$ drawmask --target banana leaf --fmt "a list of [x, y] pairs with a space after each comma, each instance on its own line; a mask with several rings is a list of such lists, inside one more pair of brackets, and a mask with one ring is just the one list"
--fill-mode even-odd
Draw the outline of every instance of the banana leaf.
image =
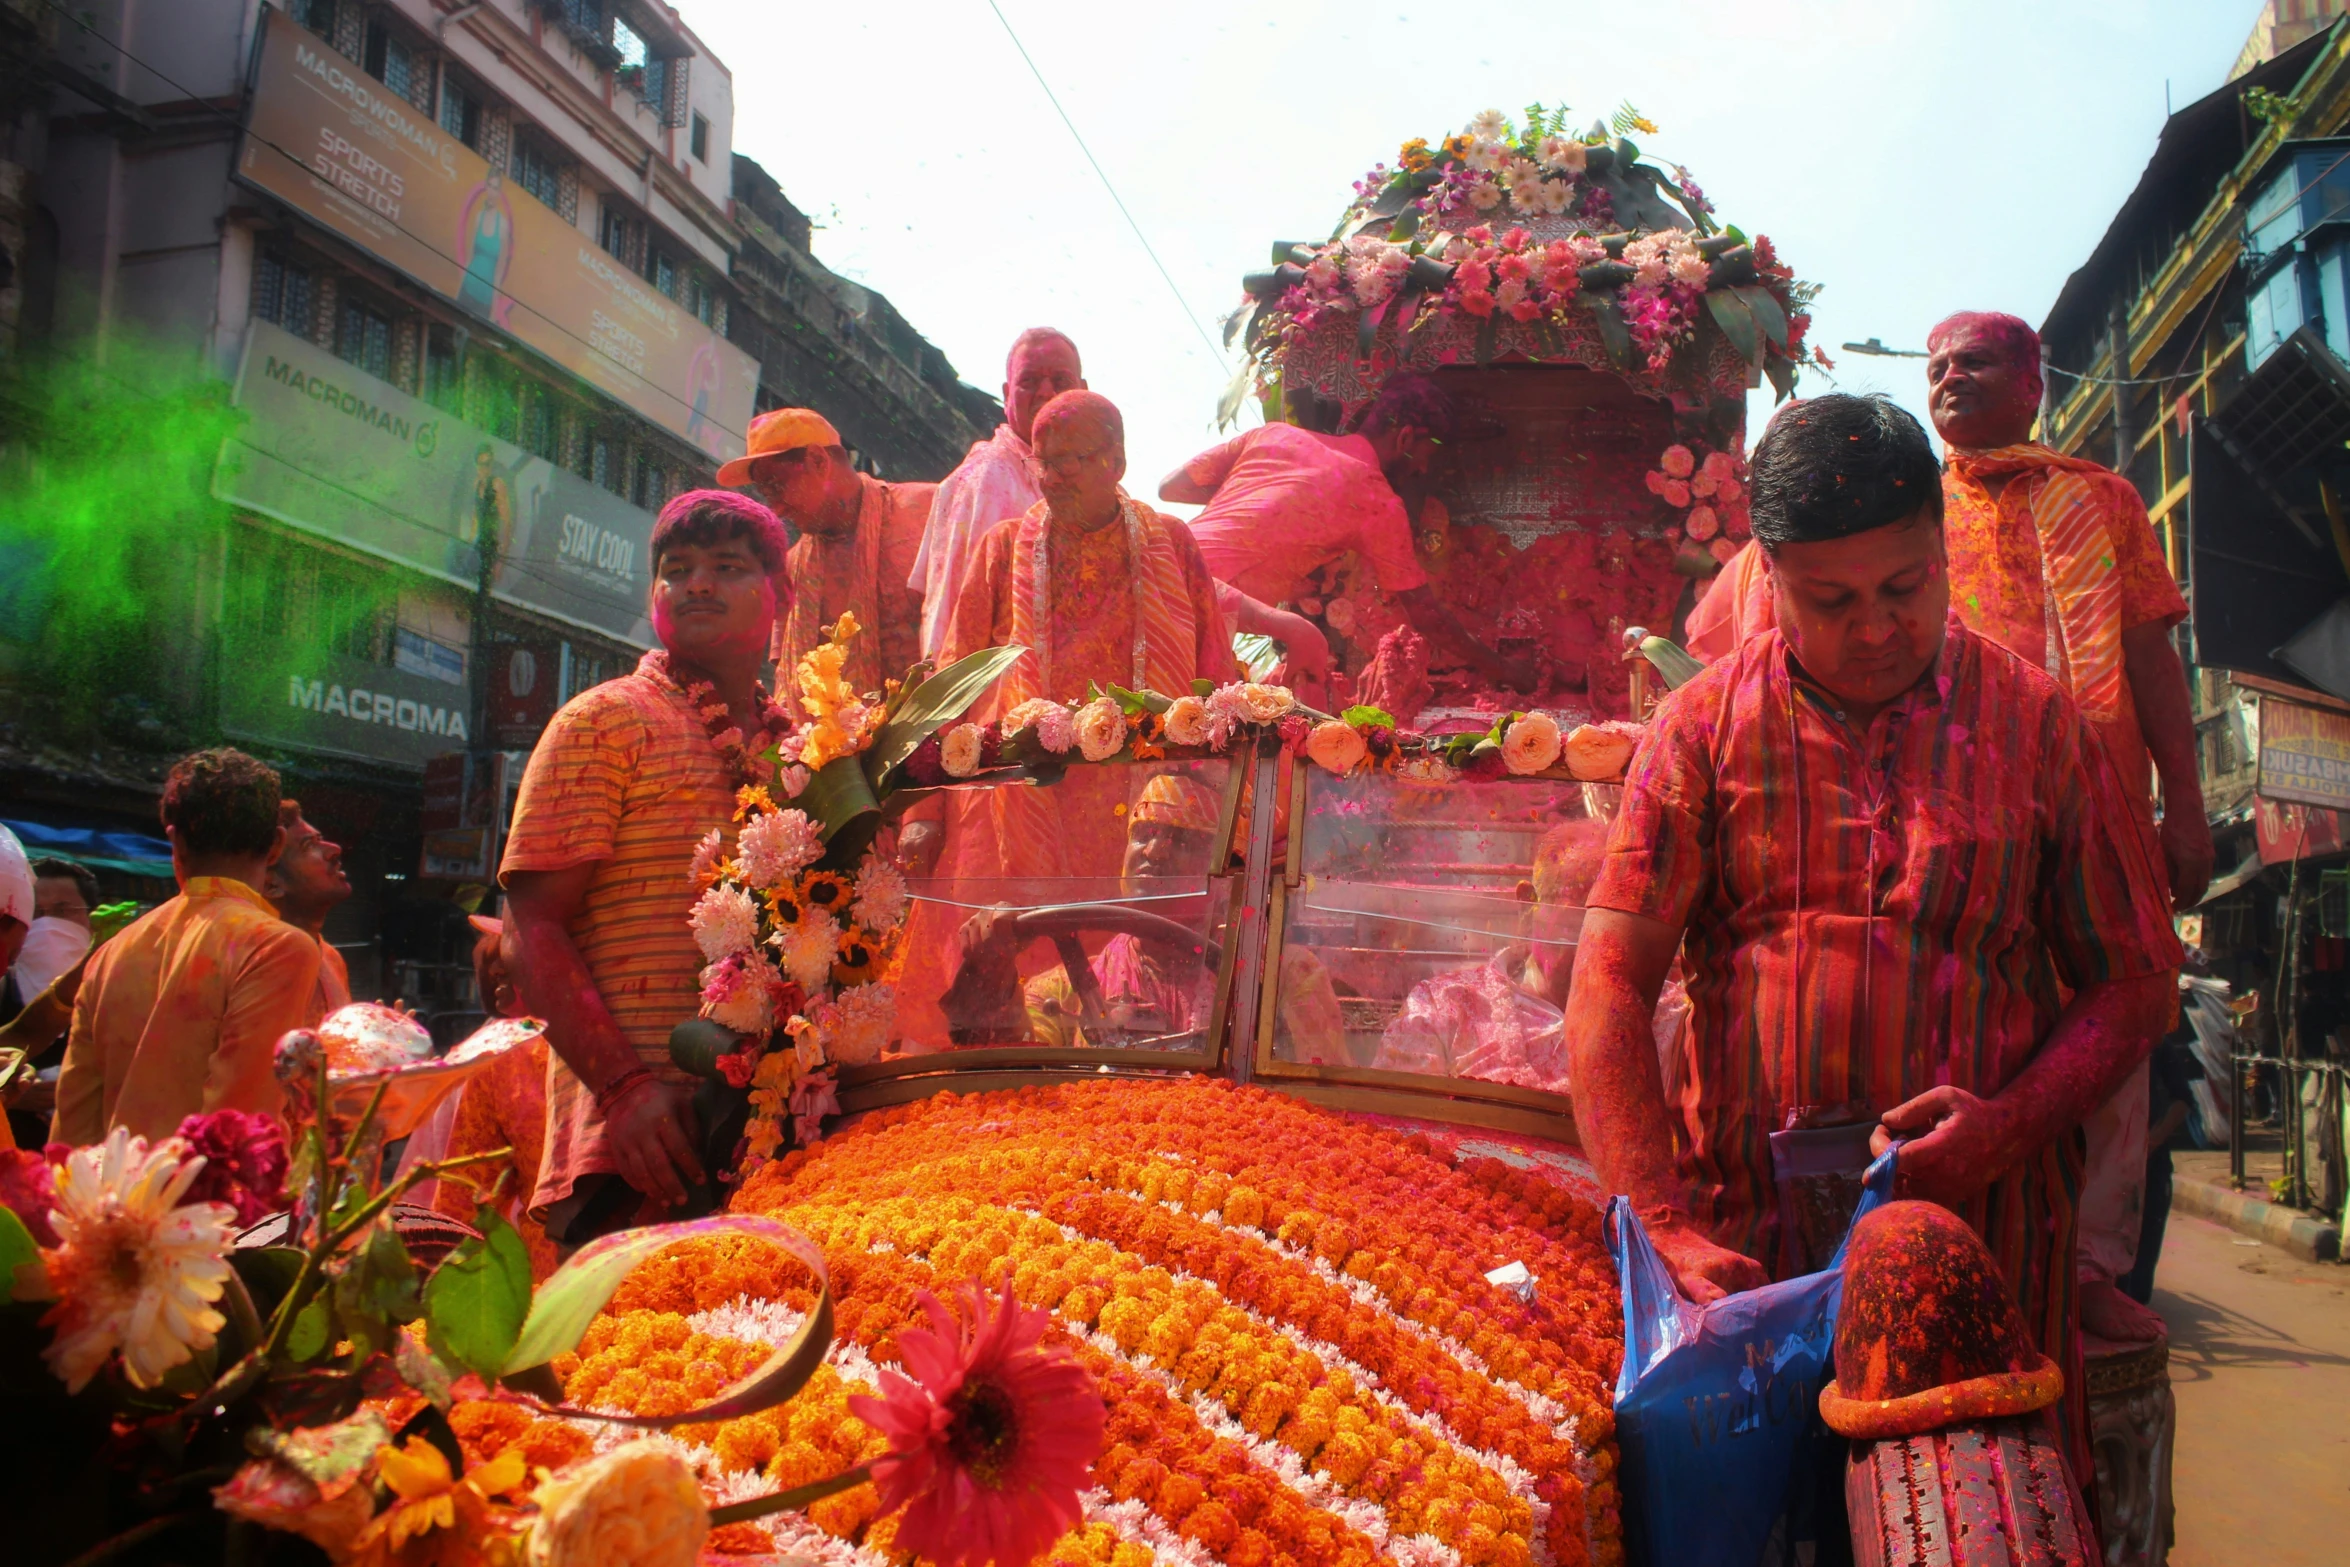
[[897, 713], [862, 758], [864, 776], [878, 790], [888, 789], [894, 773], [928, 737], [964, 714], [1027, 649], [1014, 645], [978, 651], [935, 673], [906, 696]]
[[1751, 364], [1760, 356], [1759, 328], [1753, 314], [1737, 296], [1727, 290], [1715, 290], [1704, 295], [1710, 313], [1741, 357]]
[[1408, 240], [1416, 233], [1421, 221], [1421, 213], [1416, 209], [1407, 209], [1398, 216], [1386, 236], [1390, 242], [1399, 244]]
[[1240, 360], [1238, 369], [1219, 398], [1217, 409], [1217, 428], [1221, 430], [1233, 426], [1237, 421], [1240, 410], [1252, 389], [1255, 375], [1255, 360], [1245, 354]]
[[1768, 289], [1760, 285], [1745, 285], [1732, 290], [1746, 304], [1772, 343], [1784, 352], [1787, 343], [1788, 321], [1784, 309]]
[[1577, 303], [1592, 316], [1611, 361], [1620, 369], [1628, 371], [1633, 368], [1634, 360], [1630, 334], [1619, 307], [1612, 298], [1586, 291], [1576, 295]]
[[1358, 359], [1368, 360], [1371, 355], [1379, 327], [1392, 301], [1384, 301], [1375, 309], [1358, 311], [1358, 321], [1356, 351]]
[[1797, 368], [1793, 362], [1783, 357], [1773, 355], [1766, 358], [1764, 369], [1776, 392], [1775, 402], [1782, 402], [1792, 395], [1796, 384]]
[[1660, 674], [1669, 690], [1681, 687], [1703, 670], [1704, 665], [1677, 645], [1663, 637], [1652, 635], [1640, 642], [1639, 651]]
[[1257, 307], [1257, 302], [1251, 298], [1244, 300], [1241, 306], [1226, 316], [1222, 323], [1222, 342], [1227, 349], [1231, 348], [1236, 340], [1249, 326]]
[[636, 1266], [677, 1242], [706, 1235], [741, 1234], [765, 1240], [792, 1254], [813, 1273], [817, 1286], [816, 1304], [790, 1342], [775, 1349], [759, 1366], [702, 1405], [665, 1416], [624, 1416], [558, 1405], [542, 1405], [557, 1414], [590, 1418], [610, 1424], [663, 1427], [736, 1418], [786, 1402], [803, 1387], [823, 1361], [834, 1334], [829, 1279], [822, 1251], [804, 1235], [773, 1219], [752, 1215], [722, 1215], [626, 1230], [591, 1241], [540, 1286], [505, 1369], [509, 1375], [542, 1366], [576, 1346], [598, 1313]]

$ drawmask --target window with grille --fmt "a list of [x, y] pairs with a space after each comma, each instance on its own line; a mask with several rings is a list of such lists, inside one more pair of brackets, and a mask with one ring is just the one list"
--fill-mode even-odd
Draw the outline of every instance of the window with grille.
[[529, 138], [517, 135], [514, 139], [510, 163], [511, 178], [550, 209], [560, 209], [560, 173], [556, 162]]
[[661, 293], [673, 299], [678, 298], [680, 281], [678, 267], [670, 257], [656, 250], [650, 253], [646, 276]]
[[311, 270], [265, 251], [256, 265], [254, 304], [255, 315], [297, 335], [310, 338], [314, 330], [315, 278]]
[[691, 120], [690, 141], [690, 154], [697, 161], [707, 164], [710, 126], [706, 117], [698, 113], [694, 113]]
[[687, 283], [685, 303], [690, 312], [706, 325], [713, 324], [714, 318], [715, 295], [707, 281], [697, 273], [690, 277]]
[[518, 444], [536, 456], [549, 461], [555, 461], [557, 420], [551, 397], [545, 388], [526, 382], [518, 391], [519, 431]]
[[287, 0], [286, 10], [293, 20], [331, 42], [335, 38], [338, 0]]
[[388, 318], [358, 301], [346, 300], [341, 306], [336, 334], [335, 351], [337, 356], [379, 378], [388, 379], [391, 366], [391, 324]]
[[600, 197], [598, 209], [598, 244], [606, 252], [632, 269], [638, 266], [643, 252], [644, 224], [631, 216], [610, 197]]
[[428, 102], [430, 93], [429, 71], [413, 49], [381, 20], [371, 20], [367, 28], [363, 67], [402, 99], [422, 107]]
[[444, 71], [438, 119], [442, 129], [468, 147], [479, 151], [483, 116], [481, 99]]
[[291, 633], [292, 598], [286, 559], [274, 540], [253, 529], [241, 529], [234, 580], [237, 612], [233, 624], [250, 633], [280, 640]]
[[635, 463], [630, 498], [637, 507], [649, 511], [658, 511], [668, 497], [668, 475], [664, 469], [640, 456]]
[[458, 413], [462, 404], [462, 385], [459, 360], [453, 335], [448, 328], [436, 325], [429, 328], [425, 346], [422, 380], [423, 396], [430, 403], [448, 413]]
[[476, 356], [476, 372], [473, 377], [466, 415], [467, 421], [503, 440], [514, 442], [517, 436], [517, 396], [511, 372], [494, 361]]

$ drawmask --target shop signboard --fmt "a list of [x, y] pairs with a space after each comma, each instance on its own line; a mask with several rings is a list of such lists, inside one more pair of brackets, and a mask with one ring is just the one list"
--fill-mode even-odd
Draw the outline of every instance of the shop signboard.
[[304, 649], [289, 655], [279, 646], [242, 648], [231, 643], [225, 661], [231, 677], [223, 681], [221, 719], [224, 729], [236, 738], [422, 768], [434, 755], [470, 744], [466, 691], [443, 681], [323, 649]]
[[320, 534], [471, 591], [479, 585], [478, 520], [486, 504], [498, 518], [502, 540], [492, 592], [503, 600], [646, 648], [652, 645], [646, 602], [651, 516], [577, 475], [467, 425], [273, 324], [256, 320], [249, 330], [234, 395], [247, 420], [225, 445], [212, 482], [216, 497], [296, 528]]
[[2350, 808], [2350, 713], [2339, 712], [2263, 695], [2260, 702], [2257, 794], [2266, 800], [2290, 802], [2333, 810]]
[[528, 642], [498, 645], [490, 651], [489, 718], [492, 742], [500, 746], [526, 749], [533, 746], [555, 711], [561, 659], [556, 648]]
[[742, 451], [759, 375], [757, 363], [601, 249], [587, 234], [517, 187], [471, 149], [282, 12], [266, 9], [238, 174], [707, 453], [722, 459]]
[[2264, 865], [2284, 864], [2297, 859], [2312, 859], [2341, 853], [2345, 845], [2340, 812], [2256, 797], [2254, 804], [2255, 841], [2260, 862]]

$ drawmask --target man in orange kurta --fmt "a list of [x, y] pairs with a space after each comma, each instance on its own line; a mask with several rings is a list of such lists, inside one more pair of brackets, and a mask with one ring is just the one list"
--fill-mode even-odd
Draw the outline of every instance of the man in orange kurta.
[[[1966, 313], [1942, 321], [1928, 336], [1930, 411], [1948, 450], [1943, 488], [1952, 608], [1965, 624], [2066, 685], [2109, 752], [2140, 830], [2159, 850], [2176, 908], [2193, 907], [2210, 879], [2214, 851], [2200, 791], [2193, 720], [2181, 663], [2168, 634], [2188, 613], [2137, 490], [2129, 480], [2089, 460], [2062, 455], [2030, 439], [2042, 388], [2039, 337], [2025, 322], [2008, 314]], [[2160, 1324], [2114, 1286], [2131, 1265], [2141, 1225], [2149, 1090], [2144, 1064], [2086, 1121], [2089, 1149], [2081, 1203], [2082, 1306], [2085, 1326], [2106, 1338], [2151, 1339]], [[2159, 829], [2154, 821], [2152, 783], [2159, 775], [2164, 811]]]
[[319, 1021], [319, 947], [314, 937], [280, 919], [259, 888], [284, 843], [278, 773], [249, 756], [226, 748], [191, 754], [172, 767], [160, 807], [181, 892], [136, 922], [93, 955], [74, 1008], [51, 1136], [72, 1145], [96, 1143], [115, 1125], [152, 1140], [172, 1135], [187, 1115], [228, 1108], [277, 1114], [283, 1099], [273, 1071], [273, 1049], [283, 1032]]
[[[941, 666], [985, 648], [1016, 644], [1028, 650], [997, 682], [972, 717], [997, 720], [1032, 697], [1067, 703], [1083, 699], [1090, 683], [1185, 693], [1196, 678], [1224, 683], [1237, 677], [1227, 622], [1207, 567], [1185, 524], [1134, 501], [1121, 487], [1126, 465], [1122, 416], [1109, 400], [1087, 390], [1056, 396], [1032, 425], [1042, 499], [1021, 517], [1004, 520], [987, 533], [967, 567], [940, 653]], [[1051, 788], [994, 788], [955, 796], [939, 871], [957, 902], [1047, 902], [1116, 895], [1133, 796], [1143, 782], [1125, 767], [1077, 767]], [[901, 1027], [917, 1040], [944, 1041], [944, 1020], [932, 1004], [945, 987], [943, 960], [965, 911], [924, 902], [905, 940], [910, 965], [901, 985]]]
[[751, 486], [779, 516], [801, 532], [787, 559], [792, 598], [771, 647], [786, 705], [797, 704], [793, 668], [846, 612], [869, 631], [853, 642], [845, 677], [858, 692], [880, 690], [884, 679], [902, 676], [918, 655], [924, 594], [909, 585], [938, 486], [925, 483], [889, 483], [855, 470], [834, 426], [813, 410], [786, 408], [763, 414], [751, 423], [747, 455], [720, 468], [720, 483]]

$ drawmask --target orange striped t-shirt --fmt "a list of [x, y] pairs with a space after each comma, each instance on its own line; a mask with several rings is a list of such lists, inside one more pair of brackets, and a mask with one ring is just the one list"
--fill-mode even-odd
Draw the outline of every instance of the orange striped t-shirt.
[[[693, 705], [648, 654], [635, 672], [586, 691], [557, 713], [534, 749], [520, 789], [499, 875], [595, 865], [581, 911], [568, 930], [613, 1020], [645, 1066], [673, 1083], [689, 1081], [670, 1065], [667, 1043], [671, 1027], [698, 1011], [700, 956], [686, 919], [694, 896], [688, 873], [695, 845], [704, 834], [730, 820], [734, 802], [730, 776]], [[532, 1207], [535, 1212], [568, 1195], [576, 1175], [618, 1168], [603, 1149], [602, 1124], [591, 1094], [561, 1058], [563, 1040], [550, 1036], [545, 1157]]]

